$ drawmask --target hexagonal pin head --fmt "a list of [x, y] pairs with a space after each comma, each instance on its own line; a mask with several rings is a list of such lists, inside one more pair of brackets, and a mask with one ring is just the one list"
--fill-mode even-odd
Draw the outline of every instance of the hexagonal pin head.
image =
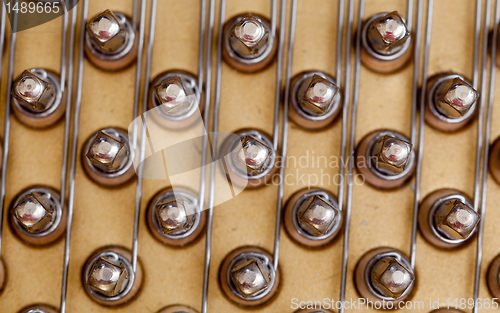
[[320, 76], [315, 74], [311, 78], [308, 86], [304, 93], [301, 97], [300, 102], [301, 107], [307, 112], [313, 115], [318, 115], [325, 114], [334, 102], [334, 99], [339, 90], [338, 86], [332, 82]]
[[124, 47], [126, 42], [126, 32], [112, 11], [106, 10], [92, 20], [87, 23], [86, 27], [92, 41], [98, 45], [102, 50], [110, 53], [114, 53]]
[[368, 39], [373, 49], [379, 52], [390, 53], [395, 48], [402, 46], [410, 36], [410, 33], [403, 19], [396, 10], [373, 22], [370, 26], [368, 32]]
[[189, 230], [193, 225], [195, 221], [194, 218], [194, 209], [187, 200], [181, 197], [177, 197], [177, 198], [159, 202], [155, 208], [155, 216], [160, 227], [164, 234], [174, 235], [183, 233]]
[[468, 83], [460, 78], [456, 77], [445, 82], [440, 85], [435, 94], [435, 104], [439, 112], [448, 117], [460, 117], [466, 114], [479, 97], [479, 93]]
[[301, 205], [303, 207], [298, 212], [298, 222], [302, 229], [312, 235], [326, 235], [335, 223], [336, 220], [339, 215], [339, 210], [323, 199], [322, 197], [316, 195], [309, 198]]
[[113, 172], [119, 170], [128, 158], [128, 152], [124, 143], [117, 139], [101, 131], [99, 131], [91, 146], [87, 152], [86, 157], [98, 168], [106, 172]]
[[270, 283], [270, 274], [268, 268], [258, 259], [251, 258], [249, 259], [245, 259], [235, 264], [230, 273], [231, 279], [242, 297], [248, 298], [266, 289]]
[[49, 107], [55, 98], [55, 94], [51, 84], [43, 80], [33, 73], [31, 71], [25, 70], [21, 75], [14, 83], [11, 93], [20, 103], [24, 107], [30, 110], [43, 111]]
[[273, 152], [272, 148], [265, 143], [252, 136], [248, 135], [240, 139], [241, 146], [233, 151], [232, 156], [236, 166], [243, 169], [246, 169], [247, 173], [252, 174], [260, 174], [266, 169], [267, 161], [271, 156]]
[[121, 266], [115, 264], [109, 261], [105, 257], [101, 257], [96, 260], [91, 269], [87, 281], [87, 285], [98, 292], [110, 297], [116, 296], [122, 291], [125, 282], [127, 278], [127, 273], [125, 269]]
[[269, 36], [270, 30], [260, 19], [249, 13], [244, 15], [234, 28], [229, 34], [231, 47], [242, 57], [260, 55], [264, 50], [269, 41]]
[[370, 279], [373, 287], [383, 295], [391, 298], [396, 299], [403, 295], [404, 293], [410, 286], [415, 279], [413, 271], [407, 268], [394, 257], [387, 257], [381, 259], [374, 264], [370, 274]]
[[459, 200], [449, 200], [442, 204], [434, 217], [434, 221], [438, 231], [442, 234], [450, 239], [467, 239], [472, 234], [480, 219], [480, 215], [474, 211], [471, 207]]
[[395, 175], [404, 171], [410, 158], [413, 147], [411, 143], [388, 135], [385, 135], [378, 140], [373, 147], [372, 152], [372, 156], [374, 156], [374, 163], [377, 170], [389, 175]]
[[192, 102], [190, 98], [192, 98], [188, 94], [184, 86], [183, 80], [179, 76], [175, 76], [165, 81], [154, 87], [154, 93], [157, 100], [161, 109], [165, 114], [173, 116], [180, 115], [190, 108]]
[[35, 192], [27, 195], [20, 200], [18, 205], [12, 209], [12, 213], [22, 227], [30, 233], [35, 234], [47, 229], [53, 222], [53, 216], [55, 209], [53, 203], [41, 194]]

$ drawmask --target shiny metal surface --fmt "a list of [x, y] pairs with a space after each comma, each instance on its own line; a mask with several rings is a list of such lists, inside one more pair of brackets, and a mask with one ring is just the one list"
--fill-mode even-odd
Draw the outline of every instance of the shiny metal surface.
[[279, 271], [273, 267], [272, 259], [269, 253], [258, 247], [243, 247], [235, 250], [228, 254], [220, 267], [219, 280], [222, 289], [225, 295], [232, 301], [243, 306], [253, 307], [262, 305], [271, 299], [276, 293], [280, 280]]
[[108, 246], [100, 249], [88, 258], [82, 270], [82, 281], [86, 294], [93, 300], [102, 305], [109, 306], [116, 306], [124, 304], [134, 298], [139, 290], [142, 283], [143, 277], [142, 266], [139, 261], [135, 274], [132, 266], [131, 257], [131, 252], [123, 248], [112, 246]]
[[[456, 248], [465, 244], [471, 237], [475, 233], [477, 224], [479, 222], [480, 216], [472, 210], [473, 206], [471, 200], [460, 191], [452, 189], [440, 189], [431, 193], [423, 199], [419, 209], [418, 225], [422, 236], [430, 243], [439, 248], [446, 249]], [[466, 220], [462, 225], [456, 223], [456, 217]]]
[[[476, 112], [476, 100], [478, 95], [464, 77], [458, 74], [438, 74], [429, 78], [427, 85], [425, 115], [425, 121], [431, 126], [439, 130], [447, 132], [453, 132], [464, 128], [473, 119]], [[458, 110], [454, 117], [451, 112], [457, 109], [449, 108], [449, 105], [444, 98], [453, 87], [458, 85], [461, 86], [467, 90], [467, 94], [470, 94], [469, 105], [465, 106], [462, 114], [458, 114]], [[460, 78], [455, 83], [454, 82], [456, 78]], [[452, 97], [453, 92], [451, 92], [449, 97]]]
[[399, 14], [396, 10], [379, 18], [371, 22], [368, 31], [368, 42], [375, 51], [380, 54], [390, 55], [395, 53], [402, 49], [403, 44], [409, 39], [410, 33], [403, 18]]
[[206, 211], [199, 211], [199, 208], [205, 206], [198, 203], [198, 199], [192, 191], [176, 187], [175, 189], [167, 188], [159, 191], [151, 200], [146, 211], [146, 222], [152, 235], [161, 242], [168, 245], [177, 246], [184, 246], [190, 244], [200, 237], [204, 229], [206, 221]]
[[442, 114], [450, 118], [464, 116], [469, 110], [478, 98], [479, 94], [474, 88], [465, 81], [458, 77], [443, 82], [438, 86], [435, 92], [435, 97], [437, 98], [436, 109]]
[[106, 128], [100, 130], [86, 141], [82, 150], [82, 160], [83, 166], [88, 176], [97, 183], [107, 187], [117, 186], [129, 182], [135, 175], [135, 171], [133, 166], [134, 158], [134, 152], [131, 148], [128, 135], [125, 131], [117, 128]]
[[[361, 44], [362, 42], [361, 59], [362, 63], [368, 68], [373, 71], [383, 73], [390, 73], [398, 70], [404, 67], [409, 61], [412, 54], [410, 34], [403, 18], [396, 12], [389, 13], [384, 12], [373, 15], [364, 22], [362, 27]], [[388, 32], [388, 28], [394, 28], [398, 35], [391, 38], [392, 32]]]
[[98, 46], [103, 51], [109, 54], [117, 53], [125, 48], [127, 41], [131, 39], [128, 38], [128, 34], [122, 25], [123, 21], [120, 22], [113, 12], [109, 10], [105, 10], [87, 23], [86, 27], [88, 32], [89, 38], [94, 46]]
[[137, 59], [137, 48], [139, 35], [136, 32], [136, 27], [126, 15], [120, 12], [113, 12], [106, 10], [91, 19], [86, 25], [85, 44], [85, 53], [90, 62], [103, 70], [118, 71], [130, 66]]
[[[63, 90], [64, 81], [61, 85], [60, 76], [51, 71], [40, 68], [35, 68], [25, 72], [14, 82], [12, 90], [12, 110], [17, 119], [28, 127], [37, 128], [44, 128], [52, 126], [62, 118], [66, 109], [66, 99]], [[33, 88], [33, 92], [38, 93], [35, 97], [34, 93], [29, 97], [30, 92], [26, 92], [29, 84]]]
[[276, 54], [277, 49], [276, 30], [276, 4], [273, 0], [272, 5], [272, 15], [271, 22], [266, 18], [260, 15], [249, 13], [235, 16], [224, 24], [224, 41], [222, 54], [224, 59], [229, 65], [242, 72], [257, 72], [262, 70], [272, 62]]
[[[202, 98], [201, 90], [196, 79], [196, 76], [185, 71], [177, 70], [164, 72], [160, 74], [152, 80], [149, 95], [149, 100], [147, 107], [150, 111], [149, 113], [154, 120], [162, 126], [168, 129], [180, 130], [190, 128], [199, 121], [204, 108], [204, 101]], [[177, 90], [177, 97], [181, 96], [175, 101], [173, 95], [167, 96], [166, 89], [170, 85], [170, 93], [173, 89]]]
[[[226, 170], [233, 184], [241, 187], [252, 188], [267, 186], [272, 183], [272, 175], [277, 171], [276, 162], [276, 155], [275, 151], [271, 150], [272, 142], [268, 136], [259, 130], [243, 129], [236, 132], [225, 139], [220, 148], [219, 156], [229, 156], [231, 157], [220, 158], [221, 168]], [[253, 157], [254, 152], [258, 153]], [[246, 148], [251, 148], [250, 151]]]
[[378, 303], [385, 308], [396, 308], [398, 303], [405, 300], [411, 293], [415, 285], [415, 274], [408, 259], [399, 251], [391, 248], [381, 247], [370, 251], [364, 254], [358, 262], [355, 269], [354, 277], [356, 288], [360, 296], [370, 301]]
[[283, 222], [285, 229], [291, 238], [298, 243], [308, 247], [321, 247], [329, 244], [337, 237], [343, 223], [343, 215], [336, 199], [331, 193], [326, 190], [315, 188], [304, 189], [294, 193], [286, 203], [283, 214], [284, 215]]
[[262, 54], [266, 52], [269, 41], [270, 28], [258, 18], [250, 13], [248, 13], [238, 19], [234, 27], [232, 24], [229, 34], [229, 43], [232, 50], [242, 58], [249, 59], [261, 56]]
[[61, 238], [65, 231], [66, 227], [66, 209], [61, 202], [59, 193], [50, 187], [42, 186], [34, 186], [21, 191], [11, 203], [10, 207], [9, 222], [10, 227], [14, 234], [20, 238], [24, 243], [35, 246], [44, 246], [54, 243]]
[[386, 189], [393, 189], [399, 187], [411, 179], [415, 170], [415, 152], [405, 136], [397, 132], [389, 130], [377, 130], [366, 135], [360, 142], [356, 150], [356, 167], [358, 171], [364, 175], [367, 183], [377, 188]]
[[[333, 122], [340, 112], [341, 104], [341, 96], [339, 91], [339, 87], [335, 84], [336, 80], [324, 72], [318, 71], [307, 71], [296, 75], [292, 78], [291, 87], [289, 118], [299, 126], [308, 129], [314, 130], [324, 128], [328, 126]], [[313, 87], [314, 82], [319, 83], [328, 88], [323, 91], [328, 93], [328, 99], [322, 97], [314, 99], [313, 90], [308, 87]], [[309, 97], [307, 94], [309, 91]]]
[[50, 82], [45, 81], [30, 71], [25, 70], [21, 75], [14, 83], [12, 94], [15, 99], [19, 101], [20, 105], [29, 110], [40, 111], [47, 109], [52, 103], [54, 101], [55, 95]]

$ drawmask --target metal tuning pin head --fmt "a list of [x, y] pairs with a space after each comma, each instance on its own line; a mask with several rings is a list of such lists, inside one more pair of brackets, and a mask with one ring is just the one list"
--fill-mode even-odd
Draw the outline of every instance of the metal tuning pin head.
[[404, 44], [410, 36], [410, 32], [408, 30], [404, 20], [396, 11], [394, 11], [372, 22], [369, 27], [368, 34], [368, 40], [371, 45], [378, 53], [385, 54], [391, 54], [396, 49]]
[[106, 128], [100, 130], [88, 139], [82, 151], [82, 161], [85, 171], [90, 178], [96, 182], [106, 187], [111, 187], [120, 185], [129, 181], [135, 176], [135, 172], [133, 166], [134, 153], [131, 149], [128, 136], [126, 132], [117, 128]]
[[377, 72], [386, 73], [393, 72], [401, 68], [407, 64], [411, 56], [410, 41], [410, 33], [404, 19], [395, 11], [390, 13], [380, 13], [373, 16], [364, 23], [362, 30], [362, 46], [361, 59], [364, 65], [370, 69]]
[[223, 163], [221, 168], [227, 170], [227, 175], [231, 178], [231, 182], [237, 186], [249, 188], [256, 188], [264, 185], [270, 182], [272, 176], [277, 169], [275, 165], [276, 159], [276, 154], [273, 148], [273, 144], [267, 135], [260, 131], [256, 130], [239, 130], [233, 135], [228, 137], [223, 143], [221, 147], [221, 156], [227, 156], [220, 159]]
[[237, 166], [245, 171], [250, 175], [258, 175], [262, 173], [266, 170], [268, 163], [269, 158], [273, 155], [273, 149], [264, 142], [261, 141], [255, 137], [250, 135], [246, 135], [240, 139], [241, 147], [240, 147], [232, 152], [232, 156], [233, 160]]
[[18, 79], [14, 82], [12, 91], [11, 92], [14, 97], [19, 101], [22, 106], [30, 110], [39, 111], [43, 111], [49, 107], [54, 100], [55, 96], [54, 91], [50, 83], [41, 79], [31, 72], [27, 70], [25, 70]]
[[479, 93], [471, 85], [465, 78], [457, 74], [439, 74], [430, 78], [427, 85], [428, 92], [426, 98], [426, 102], [425, 119], [428, 124], [437, 129], [446, 132], [451, 132], [463, 129], [473, 118], [475, 111], [475, 103], [479, 97]]
[[489, 158], [488, 160], [489, 162], [488, 167], [489, 165], [489, 170], [492, 176], [499, 185], [500, 183], [500, 137], [499, 137], [491, 144], [490, 149]]
[[143, 275], [141, 262], [138, 261], [135, 279], [131, 260], [131, 254], [129, 251], [119, 247], [106, 247], [96, 251], [86, 262], [82, 274], [82, 280], [84, 285], [84, 289], [91, 299], [102, 305], [109, 306], [117, 306], [125, 303], [131, 300], [138, 292], [142, 283]]
[[500, 254], [499, 254], [492, 260], [488, 268], [486, 279], [489, 291], [494, 298], [498, 298], [500, 295]]
[[337, 117], [341, 107], [340, 98], [339, 87], [335, 84], [335, 80], [327, 74], [319, 71], [310, 71], [300, 73], [292, 78], [291, 85], [290, 105], [289, 118], [299, 126], [304, 128], [313, 130], [323, 128], [331, 124], [333, 120]]
[[453, 189], [439, 189], [425, 197], [420, 206], [418, 220], [419, 228], [421, 233], [426, 240], [438, 248], [447, 249], [457, 248], [470, 241], [469, 239], [475, 233], [476, 227], [480, 219], [479, 214], [474, 211], [470, 199], [460, 192]]
[[11, 101], [14, 114], [19, 121], [28, 126], [34, 128], [43, 128], [51, 126], [61, 119], [65, 111], [65, 103], [61, 89], [60, 80], [59, 76], [52, 72], [39, 68], [35, 68], [30, 70], [26, 70], [17, 78], [13, 84], [11, 92], [12, 96]]
[[391, 189], [399, 187], [408, 181], [413, 176], [415, 161], [415, 153], [412, 145], [407, 138], [398, 132], [387, 130], [377, 130], [365, 136], [360, 142], [356, 151], [356, 165], [359, 171], [364, 177], [368, 183], [375, 187], [383, 189]]
[[374, 162], [377, 170], [388, 175], [395, 175], [403, 172], [406, 168], [412, 152], [412, 144], [404, 140], [399, 139], [390, 135], [385, 135], [378, 140], [373, 147], [374, 158], [376, 158]]
[[64, 234], [66, 226], [66, 209], [60, 201], [60, 197], [59, 193], [51, 188], [40, 186], [35, 186], [24, 190], [15, 197], [11, 204], [10, 210], [9, 223], [10, 227], [14, 234], [20, 238], [25, 243], [36, 246], [43, 246], [51, 244], [57, 241]]
[[384, 296], [396, 299], [402, 295], [410, 286], [413, 282], [415, 278], [412, 272], [408, 269], [395, 258], [389, 257], [378, 260], [374, 265], [371, 271], [370, 280], [374, 288]]
[[173, 116], [183, 113], [190, 108], [191, 102], [189, 100], [188, 95], [179, 76], [176, 76], [154, 87], [155, 94], [161, 108], [165, 114]]
[[286, 230], [290, 237], [298, 243], [308, 247], [317, 247], [324, 246], [331, 242], [339, 232], [343, 221], [342, 213], [334, 196], [324, 189], [304, 189], [299, 191], [292, 195], [285, 205], [284, 224]]
[[98, 15], [86, 25], [91, 41], [100, 46], [102, 50], [111, 53], [115, 52], [124, 48], [126, 41], [127, 34], [125, 30], [122, 26], [113, 12], [109, 10], [106, 10]]
[[260, 16], [249, 13], [237, 16], [225, 23], [224, 30], [224, 35], [223, 56], [228, 64], [238, 70], [245, 72], [256, 72], [261, 70], [268, 66], [275, 56], [277, 48], [277, 42], [276, 38], [272, 38], [272, 32], [270, 28], [270, 24], [268, 20]]
[[229, 299], [242, 306], [259, 306], [270, 300], [276, 293], [279, 283], [279, 271], [275, 271], [270, 254], [262, 249], [255, 247], [242, 247], [231, 252], [224, 260], [221, 266], [219, 279], [223, 292]]
[[176, 70], [162, 73], [155, 78], [151, 83], [148, 107], [152, 114], [151, 115], [156, 122], [168, 129], [182, 129], [187, 128], [200, 121], [202, 115], [204, 104], [201, 98], [201, 90], [199, 90], [196, 78], [193, 74], [183, 71]]
[[43, 304], [35, 304], [37, 305], [32, 305], [23, 309], [18, 312], [20, 313], [58, 313], [58, 310], [51, 306]]
[[174, 306], [169, 306], [164, 308], [157, 312], [160, 313], [198, 313], [197, 311], [187, 306], [183, 305], [172, 305]]
[[255, 55], [262, 54], [265, 47], [269, 40], [269, 29], [260, 19], [249, 13], [242, 17], [231, 31], [229, 35], [230, 45], [236, 53], [243, 57], [251, 57]]
[[113, 297], [119, 294], [123, 290], [126, 285], [127, 277], [127, 273], [124, 267], [120, 264], [114, 264], [103, 257], [99, 257], [93, 264], [87, 280], [87, 285], [96, 291], [103, 294], [108, 297]]
[[88, 58], [94, 65], [105, 70], [120, 70], [130, 65], [135, 59], [137, 55], [137, 38], [134, 28], [130, 19], [122, 13], [106, 10], [90, 20], [86, 26], [86, 40], [85, 51]]
[[361, 296], [372, 302], [380, 302], [385, 307], [396, 307], [397, 303], [405, 300], [412, 291], [415, 284], [415, 274], [412, 269], [408, 260], [400, 251], [390, 248], [378, 248], [368, 252], [359, 260], [354, 273], [356, 289]]
[[173, 246], [184, 246], [190, 244], [200, 237], [205, 226], [206, 220], [206, 214], [203, 212], [199, 212], [199, 207], [198, 200], [194, 193], [186, 189], [176, 187], [175, 190], [171, 188], [167, 188], [162, 190], [155, 195], [150, 202], [146, 211], [146, 221], [151, 234], [162, 243]]

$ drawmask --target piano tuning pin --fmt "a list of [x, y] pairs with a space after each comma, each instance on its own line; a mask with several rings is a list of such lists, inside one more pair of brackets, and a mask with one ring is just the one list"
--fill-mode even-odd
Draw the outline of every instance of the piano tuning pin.
[[486, 277], [487, 285], [490, 292], [493, 297], [498, 299], [500, 296], [500, 254], [499, 254], [492, 260], [488, 268], [487, 274]]
[[446, 132], [451, 132], [460, 130], [471, 121], [475, 113], [476, 101], [480, 94], [475, 90], [467, 80], [458, 74], [449, 73], [447, 74], [439, 74], [430, 78], [427, 84], [427, 95], [426, 100], [425, 119], [428, 124], [437, 129]]
[[51, 244], [57, 241], [64, 234], [66, 227], [66, 209], [61, 202], [59, 193], [51, 188], [40, 186], [35, 186], [24, 190], [15, 197], [11, 204], [9, 217], [8, 221], [12, 232], [24, 242], [31, 245], [38, 246], [43, 246]]
[[277, 50], [278, 39], [272, 37], [272, 31], [270, 28], [270, 22], [265, 18], [259, 15], [248, 13], [247, 14], [239, 15], [231, 19], [225, 23], [224, 28], [223, 59], [232, 67], [243, 72], [257, 72], [267, 67], [273, 60]]
[[343, 218], [339, 207], [337, 201], [333, 195], [325, 190], [312, 188], [314, 189], [304, 189], [299, 191], [292, 195], [285, 205], [284, 220], [285, 229], [292, 239], [301, 244], [308, 247], [318, 247], [326, 245], [331, 242], [335, 238], [341, 229]]
[[410, 47], [410, 33], [404, 19], [396, 11], [389, 13], [381, 13], [374, 15], [363, 24], [361, 40], [362, 41], [361, 60], [365, 66], [374, 71], [382, 73], [388, 73], [393, 72], [405, 66], [408, 62], [412, 54]]
[[223, 293], [232, 301], [241, 306], [253, 307], [262, 305], [271, 300], [276, 293], [280, 282], [280, 277], [279, 270], [275, 271], [272, 261], [271, 255], [266, 251], [257, 247], [241, 247], [228, 254], [221, 265], [219, 273], [219, 280]]
[[137, 259], [137, 269], [134, 277], [133, 267], [131, 259], [132, 255], [131, 252], [121, 247], [112, 246], [110, 247], [105, 247], [97, 251], [88, 258], [84, 266], [82, 273], [82, 281], [87, 295], [94, 301], [105, 306], [118, 306], [126, 303], [134, 298], [137, 294], [141, 287], [143, 279], [143, 272], [141, 263]]
[[403, 301], [409, 296], [413, 289], [415, 284], [415, 274], [412, 269], [409, 261], [400, 251], [390, 248], [378, 248], [370, 251], [363, 255], [361, 259], [357, 263], [354, 274], [355, 285], [358, 292], [362, 297], [372, 302], [382, 304], [375, 307], [397, 308], [397, 304]]
[[29, 127], [36, 128], [45, 128], [51, 126], [61, 119], [65, 111], [65, 100], [61, 90], [60, 77], [56, 74], [50, 71], [40, 68], [35, 68], [30, 70], [26, 70], [17, 78], [13, 84], [11, 92], [12, 96], [11, 101], [14, 114], [19, 121]]
[[168, 245], [177, 246], [184, 246], [190, 244], [200, 237], [206, 224], [206, 212], [199, 212], [199, 205], [197, 197], [191, 192], [185, 189], [175, 187], [175, 190], [171, 188], [164, 189], [157, 193], [151, 200], [146, 211], [146, 222], [152, 235], [161, 242]]
[[172, 305], [174, 306], [169, 306], [164, 308], [157, 312], [160, 313], [198, 313], [197, 311], [187, 306], [181, 305]]
[[303, 72], [297, 75], [292, 79], [290, 101], [291, 109], [288, 116], [299, 126], [308, 129], [319, 129], [328, 126], [337, 116], [341, 108], [339, 87], [335, 84], [335, 80], [325, 73], [318, 71], [311, 71], [307, 72]]
[[500, 184], [500, 137], [499, 137], [492, 143], [490, 147], [489, 160], [489, 165], [488, 163], [490, 173], [497, 183]]
[[106, 10], [93, 18], [86, 24], [85, 51], [87, 57], [91, 63], [102, 69], [110, 71], [115, 71], [123, 69], [133, 63], [137, 56], [137, 38], [135, 28], [130, 19], [122, 13]]
[[389, 130], [377, 130], [366, 135], [357, 146], [356, 153], [356, 166], [359, 172], [363, 175], [367, 182], [375, 187], [382, 189], [393, 189], [399, 187], [408, 181], [413, 176], [415, 161], [415, 155], [412, 145], [405, 136], [397, 132]]
[[165, 72], [157, 76], [151, 83], [148, 107], [152, 114], [152, 116], [157, 123], [168, 129], [181, 129], [189, 127], [201, 120], [204, 104], [201, 95], [201, 90], [199, 90], [196, 78], [194, 75], [184, 71], [177, 70]]
[[426, 240], [437, 247], [445, 249], [457, 248], [467, 242], [475, 233], [476, 227], [480, 218], [479, 214], [474, 211], [470, 199], [460, 192], [453, 189], [439, 189], [428, 195], [422, 202], [419, 209], [418, 224], [421, 233]]
[[23, 309], [18, 312], [20, 313], [58, 313], [59, 311], [53, 307], [48, 305], [42, 304], [38, 304], [36, 305], [32, 305]]
[[222, 165], [221, 168], [227, 170], [227, 175], [233, 184], [245, 188], [256, 188], [270, 183], [273, 175], [277, 169], [275, 165], [276, 161], [276, 154], [273, 148], [273, 144], [267, 135], [260, 131], [247, 129], [238, 131], [234, 135], [230, 136], [223, 142], [220, 153]]
[[94, 181], [99, 184], [106, 187], [112, 187], [124, 184], [132, 179], [135, 175], [135, 171], [133, 166], [134, 156], [134, 151], [132, 151], [127, 133], [123, 130], [118, 128], [105, 128], [92, 135], [86, 142], [82, 151], [82, 159], [83, 167], [88, 176]]

